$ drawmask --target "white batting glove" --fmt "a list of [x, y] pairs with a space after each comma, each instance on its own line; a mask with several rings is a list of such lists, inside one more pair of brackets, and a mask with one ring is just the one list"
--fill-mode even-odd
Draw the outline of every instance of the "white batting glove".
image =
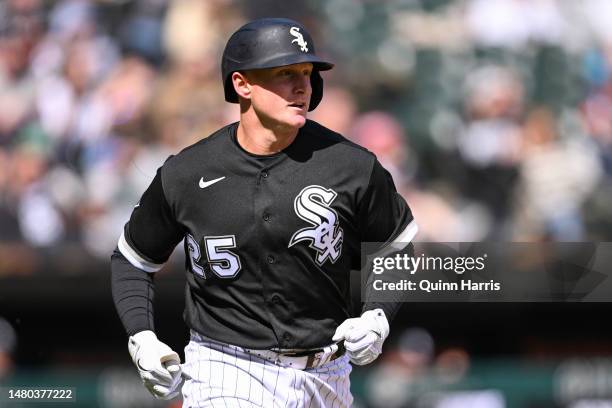
[[152, 395], [159, 399], [170, 399], [178, 395], [182, 381], [180, 362], [179, 355], [163, 342], [159, 341], [153, 331], [146, 330], [129, 337], [128, 348], [133, 361], [137, 368], [144, 385]]
[[389, 325], [383, 310], [381, 309], [375, 309], [364, 312], [361, 317], [348, 319], [343, 322], [337, 329], [332, 339], [335, 343], [344, 339], [344, 345], [351, 362], [357, 365], [363, 365], [371, 363], [378, 357], [382, 350], [382, 346], [389, 333]]

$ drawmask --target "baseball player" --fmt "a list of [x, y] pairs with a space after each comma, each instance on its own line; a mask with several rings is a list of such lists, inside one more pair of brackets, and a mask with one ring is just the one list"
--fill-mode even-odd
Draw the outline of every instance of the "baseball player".
[[[300, 23], [286, 19], [268, 18], [247, 23], [231, 36], [223, 54], [222, 71], [225, 100], [240, 105], [240, 121], [229, 125], [167, 159], [133, 211], [112, 257], [112, 286], [114, 302], [129, 336], [128, 349], [146, 388], [158, 398], [172, 398], [182, 391], [184, 407], [270, 407], [275, 406], [346, 407], [353, 403], [349, 385], [350, 364], [370, 364], [379, 355], [398, 303], [365, 302], [361, 316], [350, 319], [349, 271], [360, 266], [360, 243], [364, 241], [392, 243], [410, 242], [417, 231], [409, 206], [397, 193], [391, 178], [371, 153], [305, 117], [323, 98], [323, 82], [320, 72], [334, 67], [316, 55], [312, 38]], [[153, 319], [153, 278], [181, 240], [187, 257], [186, 320], [192, 335], [185, 349], [185, 364], [180, 364], [179, 356], [156, 337]]]

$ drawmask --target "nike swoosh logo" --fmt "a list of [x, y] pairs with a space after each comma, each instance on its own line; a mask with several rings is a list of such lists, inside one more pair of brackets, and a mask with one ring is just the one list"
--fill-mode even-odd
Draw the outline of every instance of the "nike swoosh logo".
[[204, 181], [203, 176], [200, 180], [199, 183], [199, 187], [203, 189], [224, 179], [226, 177], [224, 176], [222, 177], [208, 181]]

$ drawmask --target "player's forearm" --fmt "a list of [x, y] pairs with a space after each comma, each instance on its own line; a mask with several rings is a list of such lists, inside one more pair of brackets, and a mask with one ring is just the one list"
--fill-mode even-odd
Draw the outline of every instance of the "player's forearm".
[[124, 256], [116, 249], [111, 257], [111, 285], [114, 304], [128, 336], [144, 330], [154, 330], [153, 308], [154, 290], [153, 275], [149, 273], [142, 271], [130, 264]]
[[[362, 309], [362, 313], [368, 310], [372, 310], [380, 308], [384, 311], [388, 321], [391, 322], [403, 304], [409, 300], [409, 292], [405, 291], [386, 291], [384, 294], [384, 302], [382, 295], [374, 290], [373, 279], [381, 280], [387, 284], [395, 284], [405, 279], [405, 271], [400, 269], [390, 269], [379, 275], [370, 274], [366, 282], [364, 305]], [[412, 258], [414, 255], [414, 245], [410, 242], [405, 248], [400, 251], [392, 252], [385, 256], [392, 257], [398, 254], [406, 254]]]

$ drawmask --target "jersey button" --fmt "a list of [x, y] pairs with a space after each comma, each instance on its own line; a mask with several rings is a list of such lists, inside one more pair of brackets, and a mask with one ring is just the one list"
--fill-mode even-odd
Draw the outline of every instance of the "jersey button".
[[271, 302], [276, 305], [280, 304], [281, 302], [280, 296], [278, 295], [273, 295], [271, 299]]
[[276, 261], [275, 257], [271, 255], [270, 254], [267, 258], [267, 262], [270, 264], [274, 264]]
[[264, 171], [261, 172], [261, 176], [264, 178], [267, 178], [268, 176], [268, 172], [264, 170]]
[[263, 220], [268, 222], [270, 219], [270, 214], [268, 213], [264, 213], [263, 216]]

